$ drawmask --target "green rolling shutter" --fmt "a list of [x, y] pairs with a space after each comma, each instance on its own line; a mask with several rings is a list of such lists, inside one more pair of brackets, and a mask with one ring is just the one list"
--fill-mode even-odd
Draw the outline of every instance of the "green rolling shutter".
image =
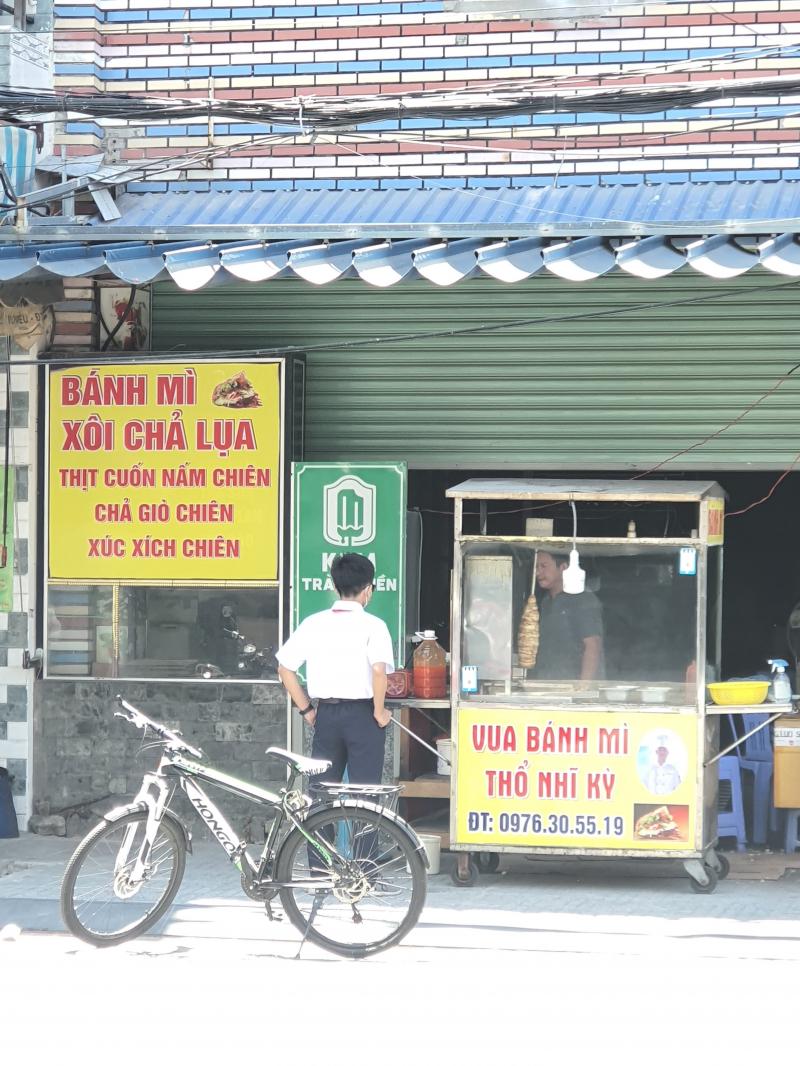
[[[307, 388], [307, 460], [406, 460], [415, 467], [524, 468], [535, 470], [646, 469], [720, 429], [761, 397], [800, 359], [800, 283], [776, 283], [774, 275], [751, 273], [739, 280], [716, 281], [688, 271], [660, 281], [642, 281], [619, 274], [576, 285], [546, 274], [510, 286], [481, 277], [442, 289], [420, 280], [381, 290], [350, 279], [318, 287], [295, 280], [221, 286], [189, 295], [168, 284], [154, 287], [154, 347], [162, 350], [271, 348], [293, 345], [309, 350]], [[800, 370], [729, 430], [670, 464], [668, 470], [786, 468], [800, 451]], [[391, 337], [527, 320], [546, 319], [510, 328], [400, 341]], [[653, 306], [725, 293], [732, 297], [660, 307]], [[623, 314], [609, 313], [635, 304], [649, 306]]]

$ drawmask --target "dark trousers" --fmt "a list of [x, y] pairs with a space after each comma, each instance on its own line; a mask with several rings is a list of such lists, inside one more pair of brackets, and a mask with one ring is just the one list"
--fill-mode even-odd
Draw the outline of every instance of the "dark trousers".
[[316, 779], [320, 781], [340, 782], [347, 767], [349, 782], [353, 784], [381, 784], [383, 770], [386, 730], [377, 723], [374, 717], [374, 705], [371, 699], [334, 702], [321, 701], [317, 710], [312, 747], [312, 758], [331, 760], [331, 768]]
[[[386, 730], [375, 721], [373, 700], [366, 699], [334, 702], [321, 701], [318, 705], [312, 747], [312, 757], [331, 761], [331, 768], [314, 780], [322, 782], [341, 782], [346, 767], [350, 784], [380, 784], [382, 779]], [[323, 831], [323, 835], [331, 838], [329, 843], [360, 863], [367, 873], [376, 866], [375, 854], [378, 848], [378, 834], [372, 831], [360, 833], [355, 841], [346, 836], [335, 842], [332, 832]], [[323, 868], [318, 853], [309, 846], [309, 868], [313, 872]], [[366, 796], [361, 798], [377, 800], [377, 797]]]

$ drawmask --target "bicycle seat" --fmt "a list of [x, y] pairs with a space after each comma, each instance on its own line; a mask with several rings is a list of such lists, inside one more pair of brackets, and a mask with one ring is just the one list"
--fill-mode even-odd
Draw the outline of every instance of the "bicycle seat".
[[270, 747], [265, 753], [284, 762], [291, 767], [298, 773], [308, 776], [315, 776], [323, 773], [331, 767], [331, 762], [327, 760], [310, 759], [296, 754], [287, 750], [276, 747]]

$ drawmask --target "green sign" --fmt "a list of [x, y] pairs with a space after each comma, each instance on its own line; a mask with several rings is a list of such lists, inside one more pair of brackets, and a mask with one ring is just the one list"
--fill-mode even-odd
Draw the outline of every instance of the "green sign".
[[405, 640], [404, 595], [405, 575], [406, 463], [349, 464], [345, 463], [294, 463], [292, 469], [293, 493], [292, 580], [292, 628], [309, 615], [331, 606], [337, 598], [330, 575], [330, 565], [339, 553], [356, 552], [367, 556], [374, 563], [376, 588], [368, 610], [385, 621], [392, 636], [397, 667], [402, 665]]
[[[5, 514], [7, 527], [6, 538], [6, 552], [5, 565], [1, 565], [4, 559], [0, 558], [0, 611], [9, 612], [13, 610], [14, 543], [15, 522], [14, 517], [14, 485], [15, 469], [12, 465], [8, 472], [8, 500], [4, 496], [5, 476], [0, 471], [0, 530], [3, 525], [3, 518]], [[0, 551], [3, 545], [0, 541]]]

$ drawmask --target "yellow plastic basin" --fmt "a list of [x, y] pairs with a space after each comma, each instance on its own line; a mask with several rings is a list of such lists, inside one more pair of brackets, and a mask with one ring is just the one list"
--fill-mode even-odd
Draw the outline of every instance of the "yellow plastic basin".
[[766, 698], [769, 687], [769, 681], [731, 681], [727, 682], [710, 683], [707, 687], [712, 700], [716, 705], [753, 705], [762, 703]]

